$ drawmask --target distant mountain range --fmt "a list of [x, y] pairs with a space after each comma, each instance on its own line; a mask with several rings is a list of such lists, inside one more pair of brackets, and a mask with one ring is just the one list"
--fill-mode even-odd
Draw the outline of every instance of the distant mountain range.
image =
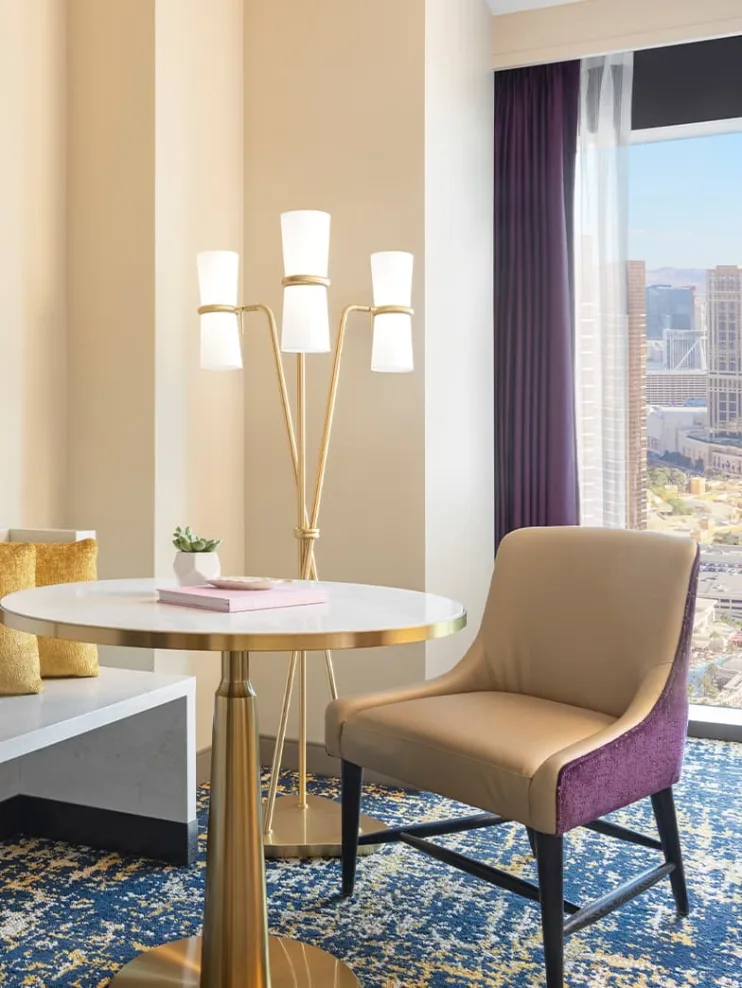
[[646, 285], [669, 285], [673, 287], [681, 287], [694, 286], [698, 292], [706, 292], [706, 270], [692, 268], [688, 269], [667, 267], [646, 271]]

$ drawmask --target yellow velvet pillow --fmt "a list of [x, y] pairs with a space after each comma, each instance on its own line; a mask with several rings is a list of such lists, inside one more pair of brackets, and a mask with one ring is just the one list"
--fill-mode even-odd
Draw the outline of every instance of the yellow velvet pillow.
[[[0, 695], [13, 695], [37, 693], [42, 689], [38, 643], [35, 636], [0, 625]], [[0, 543], [0, 599], [13, 592], [35, 587], [36, 554], [34, 546], [26, 543]]]
[[[36, 586], [40, 586], [96, 580], [97, 576], [97, 542], [93, 539], [64, 543], [36, 543]], [[42, 678], [65, 677], [93, 677], [99, 674], [97, 645], [39, 637], [38, 642]]]

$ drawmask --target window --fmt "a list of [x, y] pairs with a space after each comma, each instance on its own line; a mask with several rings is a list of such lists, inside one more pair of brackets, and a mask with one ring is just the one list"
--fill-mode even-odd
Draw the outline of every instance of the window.
[[[742, 365], [739, 357], [742, 341], [742, 120], [715, 125], [701, 124], [635, 133], [630, 162], [630, 255], [634, 272], [644, 272], [645, 292], [630, 292], [629, 321], [645, 327], [644, 338], [632, 336], [628, 346], [645, 346], [647, 361], [628, 361], [644, 379], [629, 385], [630, 394], [641, 394], [646, 407], [646, 445], [642, 451], [640, 431], [631, 442], [632, 454], [646, 459], [646, 489], [630, 491], [636, 502], [629, 513], [651, 529], [690, 535], [700, 543], [702, 567], [690, 673], [690, 698], [695, 703], [742, 709]], [[650, 387], [649, 377], [691, 371], [703, 384], [691, 393], [689, 376], [673, 389]]]

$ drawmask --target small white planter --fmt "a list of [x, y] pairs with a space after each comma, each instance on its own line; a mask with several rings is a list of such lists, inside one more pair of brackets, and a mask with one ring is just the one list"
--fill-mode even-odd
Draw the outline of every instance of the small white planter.
[[219, 555], [215, 552], [189, 552], [177, 551], [174, 562], [174, 572], [180, 586], [195, 586], [204, 584], [219, 577], [221, 573]]

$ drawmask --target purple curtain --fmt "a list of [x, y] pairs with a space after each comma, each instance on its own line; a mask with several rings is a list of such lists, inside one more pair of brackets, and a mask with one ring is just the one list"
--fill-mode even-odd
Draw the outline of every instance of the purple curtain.
[[580, 62], [564, 63], [498, 72], [495, 78], [495, 341], [495, 546], [509, 531], [526, 526], [578, 524], [579, 513], [574, 386], [573, 249], [573, 206], [580, 81]]

